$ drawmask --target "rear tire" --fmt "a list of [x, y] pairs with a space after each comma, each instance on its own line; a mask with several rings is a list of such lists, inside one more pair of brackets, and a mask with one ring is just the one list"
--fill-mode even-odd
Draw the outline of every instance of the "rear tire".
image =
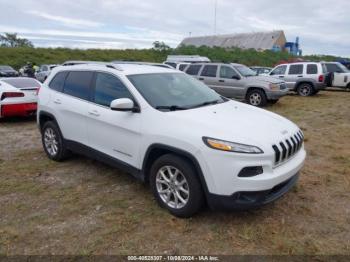
[[247, 97], [246, 99], [249, 104], [254, 106], [261, 107], [266, 106], [267, 102], [267, 98], [265, 92], [259, 89], [253, 89], [248, 92]]
[[42, 136], [42, 142], [44, 150], [47, 155], [51, 160], [58, 161], [62, 161], [68, 157], [70, 152], [69, 151], [66, 147], [64, 139], [60, 131], [58, 126], [55, 122], [51, 121], [49, 121], [44, 124], [41, 132]]
[[168, 154], [162, 156], [153, 163], [150, 172], [150, 183], [151, 189], [155, 198], [161, 207], [166, 208], [172, 215], [182, 218], [187, 218], [192, 216], [198, 212], [202, 208], [204, 201], [204, 197], [201, 185], [193, 165], [186, 160], [178, 156], [172, 154]]
[[314, 89], [312, 85], [308, 83], [303, 83], [301, 84], [297, 87], [297, 91], [298, 95], [305, 97], [310, 96], [312, 96], [314, 91]]

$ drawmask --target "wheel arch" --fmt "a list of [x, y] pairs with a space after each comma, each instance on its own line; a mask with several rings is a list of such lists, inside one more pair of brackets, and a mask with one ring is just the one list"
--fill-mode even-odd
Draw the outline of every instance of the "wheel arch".
[[266, 96], [266, 92], [264, 88], [263, 87], [255, 86], [251, 86], [247, 88], [245, 96], [246, 100], [248, 98], [248, 94], [253, 90], [259, 90], [263, 91]]
[[41, 131], [44, 125], [47, 121], [53, 121], [57, 124], [58, 124], [56, 119], [51, 113], [44, 111], [40, 111], [38, 118], [38, 123], [40, 130]]
[[142, 166], [142, 171], [144, 180], [147, 184], [149, 181], [150, 169], [155, 160], [163, 155], [168, 154], [173, 154], [183, 158], [187, 160], [191, 164], [192, 164], [200, 181], [203, 190], [206, 197], [209, 192], [202, 170], [198, 161], [191, 153], [178, 148], [162, 144], [153, 144], [148, 147], [145, 155]]

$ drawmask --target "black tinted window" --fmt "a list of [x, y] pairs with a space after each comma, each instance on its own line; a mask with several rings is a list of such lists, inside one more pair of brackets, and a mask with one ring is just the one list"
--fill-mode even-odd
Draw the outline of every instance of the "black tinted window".
[[64, 93], [71, 95], [75, 97], [80, 98], [85, 100], [89, 100], [90, 93], [90, 89], [91, 81], [93, 76], [93, 72], [74, 72], [74, 71], [69, 73], [66, 79], [64, 86]]
[[234, 69], [228, 66], [221, 66], [220, 71], [220, 78], [233, 79], [235, 77], [239, 77], [237, 73], [234, 70]]
[[185, 71], [183, 70], [185, 69], [187, 65], [185, 64], [181, 64], [179, 67], [180, 72], [181, 71]]
[[56, 74], [56, 75], [51, 81], [49, 85], [50, 88], [57, 91], [62, 92], [63, 90], [63, 88], [64, 82], [68, 73], [69, 72], [60, 72]]
[[298, 64], [294, 65], [290, 65], [289, 71], [289, 75], [292, 75], [303, 74], [303, 65], [301, 64]]
[[317, 65], [315, 64], [308, 64], [307, 67], [307, 74], [317, 74], [318, 72]]
[[202, 71], [201, 76], [210, 77], [216, 77], [217, 70], [218, 66], [214, 65], [208, 65], [204, 66], [204, 67]]
[[286, 71], [287, 67], [286, 65], [282, 65], [284, 66], [280, 66], [274, 69], [270, 74], [271, 75], [284, 75]]
[[95, 88], [94, 97], [94, 102], [101, 105], [109, 107], [111, 102], [116, 99], [123, 98], [129, 98], [133, 100], [132, 96], [128, 90], [120, 80], [116, 77], [109, 74], [101, 73], [97, 73], [96, 76]]
[[201, 67], [201, 65], [190, 65], [186, 71], [187, 74], [192, 75], [197, 75]]
[[343, 72], [343, 71], [337, 64], [333, 64], [329, 63], [330, 64], [326, 64], [327, 72], [332, 72], [330, 73], [339, 72]]

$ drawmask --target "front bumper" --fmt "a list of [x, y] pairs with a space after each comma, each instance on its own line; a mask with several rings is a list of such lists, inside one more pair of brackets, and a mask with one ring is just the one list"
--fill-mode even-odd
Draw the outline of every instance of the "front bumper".
[[212, 209], [219, 210], [248, 210], [253, 208], [257, 208], [270, 203], [278, 199], [288, 192], [296, 183], [299, 177], [298, 173], [293, 176], [287, 180], [277, 185], [271, 189], [267, 190], [259, 191], [243, 191], [237, 192], [230, 196], [225, 196], [213, 194], [208, 194], [207, 197], [208, 204]]
[[266, 91], [266, 95], [268, 100], [277, 100], [284, 96], [288, 94], [289, 91], [288, 88], [285, 89], [277, 91]]
[[25, 103], [21, 104], [6, 104], [1, 106], [1, 112], [0, 116], [3, 117], [22, 116], [28, 116], [33, 115], [36, 113], [37, 109], [37, 103]]

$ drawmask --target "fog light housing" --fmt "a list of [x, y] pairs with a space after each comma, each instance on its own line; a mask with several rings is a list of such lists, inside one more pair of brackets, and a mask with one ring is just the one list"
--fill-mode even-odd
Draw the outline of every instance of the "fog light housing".
[[251, 167], [246, 167], [242, 169], [238, 175], [238, 177], [253, 177], [259, 175], [263, 173], [263, 169], [262, 166], [255, 166]]

